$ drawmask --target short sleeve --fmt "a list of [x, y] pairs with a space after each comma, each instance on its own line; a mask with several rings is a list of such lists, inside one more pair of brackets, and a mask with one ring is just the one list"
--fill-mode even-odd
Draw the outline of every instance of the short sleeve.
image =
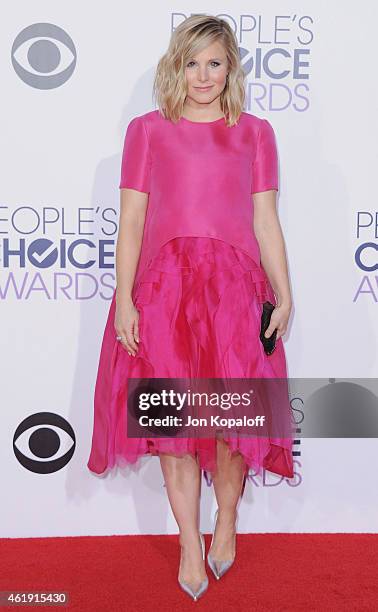
[[252, 193], [262, 192], [273, 189], [278, 190], [278, 161], [274, 130], [268, 120], [262, 118], [257, 140], [256, 153], [252, 168]]
[[127, 128], [124, 140], [121, 168], [121, 175], [119, 188], [129, 188], [148, 193], [150, 192], [150, 179], [151, 165], [149, 143], [146, 128], [141, 117], [139, 116], [132, 119]]

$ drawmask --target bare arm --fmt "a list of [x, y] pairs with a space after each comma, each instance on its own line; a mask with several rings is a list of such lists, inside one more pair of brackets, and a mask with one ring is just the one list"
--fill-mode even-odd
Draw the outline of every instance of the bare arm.
[[138, 349], [139, 335], [139, 313], [132, 302], [132, 291], [142, 242], [145, 219], [148, 201], [148, 193], [143, 192], [128, 188], [121, 188], [120, 193], [120, 219], [116, 251], [116, 309], [114, 325], [117, 335], [122, 338], [122, 343], [131, 355], [135, 355]]
[[136, 270], [141, 248], [145, 218], [148, 201], [148, 193], [146, 193], [123, 187], [120, 191], [120, 220], [116, 251], [116, 298], [117, 304], [125, 304], [131, 301], [131, 296]]
[[[261, 257], [261, 262], [268, 276], [277, 300], [277, 309], [281, 308], [282, 317], [275, 316], [271, 321], [272, 326], [276, 324], [278, 329], [277, 338], [285, 333], [290, 312], [292, 305], [292, 301], [289, 284], [288, 271], [284, 239], [276, 208], [276, 190], [270, 190], [253, 194], [254, 210], [254, 231], [259, 244]], [[270, 336], [275, 327], [267, 330], [266, 336]]]

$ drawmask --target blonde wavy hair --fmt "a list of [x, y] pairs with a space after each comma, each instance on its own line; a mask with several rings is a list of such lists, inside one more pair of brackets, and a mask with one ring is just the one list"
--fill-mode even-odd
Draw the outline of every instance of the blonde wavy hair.
[[219, 41], [224, 47], [227, 56], [229, 72], [227, 78], [225, 87], [220, 96], [220, 104], [228, 128], [237, 123], [244, 106], [245, 94], [244, 80], [246, 75], [242, 69], [237, 41], [235, 36], [229, 24], [221, 18], [213, 16], [194, 14], [183, 21], [172, 33], [168, 49], [158, 62], [153, 85], [153, 95], [162, 116], [176, 123], [182, 115], [187, 91], [185, 75], [185, 66], [188, 59], [215, 41]]

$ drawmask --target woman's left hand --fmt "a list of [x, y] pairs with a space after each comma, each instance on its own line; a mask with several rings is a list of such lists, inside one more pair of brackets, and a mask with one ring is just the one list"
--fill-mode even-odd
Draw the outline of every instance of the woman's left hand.
[[277, 332], [276, 341], [286, 332], [289, 318], [291, 310], [291, 305], [283, 304], [275, 307], [272, 313], [270, 323], [265, 333], [265, 337], [270, 337], [276, 328]]

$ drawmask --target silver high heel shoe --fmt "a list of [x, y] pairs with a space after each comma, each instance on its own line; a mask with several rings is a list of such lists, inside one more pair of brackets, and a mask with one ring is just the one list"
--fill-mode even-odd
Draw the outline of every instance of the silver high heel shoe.
[[[235, 559], [236, 553], [234, 555], [233, 559], [224, 561], [220, 561], [213, 558], [209, 552], [207, 558], [208, 564], [212, 571], [216, 579], [219, 580], [230, 568], [233, 564]], [[218, 514], [218, 509], [214, 516], [214, 525], [213, 534], [210, 547], [210, 550], [214, 540], [215, 531]], [[236, 525], [235, 527], [235, 538], [236, 536]]]
[[[179, 584], [182, 589], [196, 601], [204, 594], [208, 587], [208, 578], [206, 577], [200, 584], [199, 588], [195, 592], [189, 584], [184, 581], [180, 581], [180, 579], [178, 579]], [[200, 540], [202, 552], [202, 557], [204, 561], [205, 558], [205, 544], [203, 535], [200, 532]], [[181, 558], [180, 560], [180, 567], [181, 569]], [[180, 568], [178, 573], [180, 574]]]

